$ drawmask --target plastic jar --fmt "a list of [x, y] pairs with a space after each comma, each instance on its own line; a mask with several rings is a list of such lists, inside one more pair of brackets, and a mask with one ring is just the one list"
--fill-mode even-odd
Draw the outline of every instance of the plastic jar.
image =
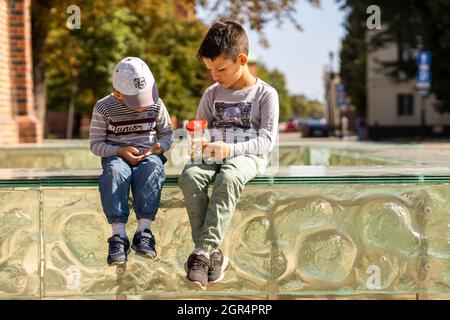
[[196, 159], [202, 159], [203, 155], [203, 147], [204, 143], [210, 142], [210, 138], [208, 130], [208, 120], [201, 118], [195, 119], [190, 121], [186, 124], [186, 128], [189, 134], [188, 133], [189, 144], [191, 152], [191, 158]]

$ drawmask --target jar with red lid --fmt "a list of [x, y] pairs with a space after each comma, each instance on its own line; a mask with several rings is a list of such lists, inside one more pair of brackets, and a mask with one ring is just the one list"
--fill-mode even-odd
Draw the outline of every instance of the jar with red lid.
[[188, 133], [189, 144], [191, 152], [191, 158], [201, 160], [203, 155], [203, 147], [205, 143], [210, 142], [210, 139], [208, 129], [208, 122], [206, 119], [200, 118], [189, 121], [186, 125], [186, 128], [189, 134]]

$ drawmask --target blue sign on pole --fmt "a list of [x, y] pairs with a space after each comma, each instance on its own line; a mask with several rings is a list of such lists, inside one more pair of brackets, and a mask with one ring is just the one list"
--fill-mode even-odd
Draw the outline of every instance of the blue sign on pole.
[[417, 64], [420, 66], [428, 66], [428, 68], [431, 64], [431, 53], [428, 51], [421, 51], [418, 55]]
[[427, 95], [431, 86], [431, 73], [430, 69], [431, 61], [431, 53], [428, 51], [421, 51], [418, 55], [417, 62], [418, 66], [417, 77], [417, 88], [421, 95]]
[[424, 84], [424, 85], [432, 83], [431, 82], [431, 72], [428, 70], [423, 70], [419, 69], [417, 73], [417, 80], [418, 84]]

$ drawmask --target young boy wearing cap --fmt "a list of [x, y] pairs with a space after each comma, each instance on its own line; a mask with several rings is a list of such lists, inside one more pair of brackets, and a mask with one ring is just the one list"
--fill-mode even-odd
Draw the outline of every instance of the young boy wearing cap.
[[[217, 83], [207, 88], [201, 99], [197, 113], [197, 118], [206, 119], [211, 133], [211, 142], [204, 145], [203, 163], [187, 163], [178, 181], [183, 192], [191, 227], [195, 248], [185, 264], [186, 278], [192, 284], [202, 289], [206, 289], [207, 285], [220, 281], [223, 277], [228, 261], [219, 248], [240, 196], [247, 182], [265, 171], [268, 155], [272, 150], [276, 140], [278, 129], [279, 106], [278, 95], [275, 89], [251, 74], [248, 67], [248, 38], [243, 28], [233, 21], [215, 22], [207, 33], [198, 51], [198, 55], [210, 71], [213, 78]], [[208, 198], [208, 185], [214, 180], [212, 194]], [[206, 161], [212, 157], [216, 162]]]
[[155, 239], [151, 231], [151, 224], [155, 217], [159, 206], [162, 186], [165, 180], [164, 164], [167, 160], [163, 154], [169, 149], [173, 141], [171, 120], [165, 106], [159, 95], [154, 77], [145, 62], [135, 57], [127, 57], [117, 63], [113, 70], [113, 82], [114, 92], [99, 100], [94, 107], [90, 129], [90, 148], [93, 153], [101, 157], [103, 171], [99, 179], [99, 187], [102, 206], [108, 222], [112, 225], [113, 236], [108, 239], [109, 249], [107, 260], [108, 265], [122, 264], [127, 261], [130, 246], [125, 227], [129, 214], [129, 207], [128, 203], [130, 186], [133, 194], [135, 211], [138, 221], [138, 226], [133, 238], [131, 246], [138, 255], [155, 258], [157, 254]]

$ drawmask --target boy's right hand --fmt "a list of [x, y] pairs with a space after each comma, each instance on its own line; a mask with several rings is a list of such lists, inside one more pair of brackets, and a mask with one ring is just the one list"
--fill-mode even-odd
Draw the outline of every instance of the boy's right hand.
[[118, 155], [126, 160], [131, 164], [135, 165], [139, 163], [139, 162], [146, 156], [139, 151], [139, 150], [134, 147], [128, 146], [124, 147], [120, 147], [117, 152]]

